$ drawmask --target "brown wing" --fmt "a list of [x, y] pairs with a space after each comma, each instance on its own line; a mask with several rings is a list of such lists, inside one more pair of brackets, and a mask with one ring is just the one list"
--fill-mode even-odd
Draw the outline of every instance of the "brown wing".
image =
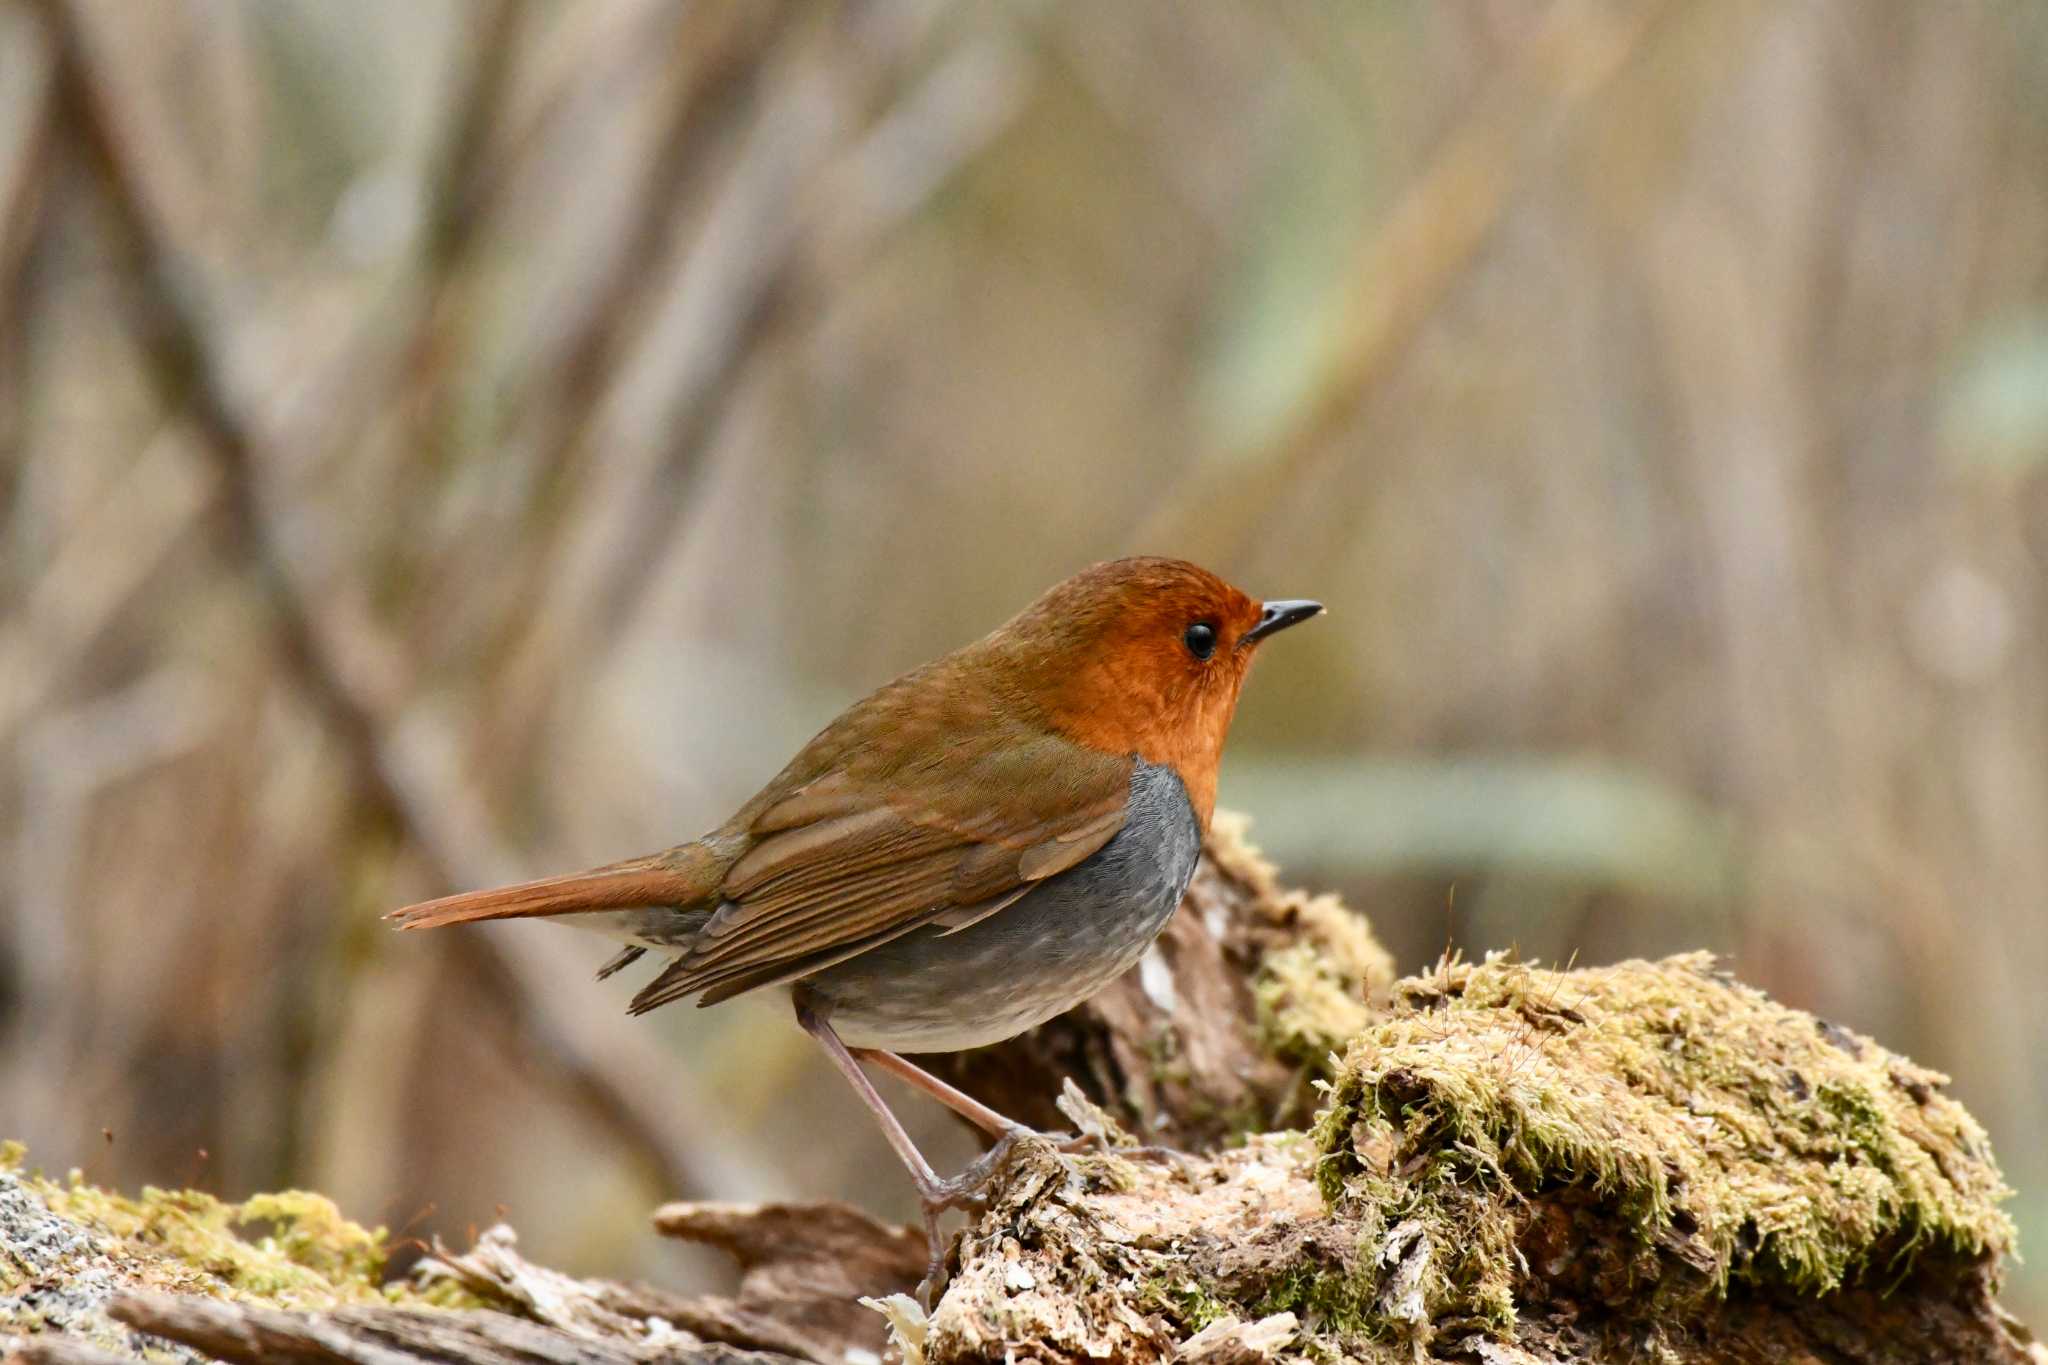
[[1133, 761], [1054, 740], [1060, 751], [1048, 755], [1034, 738], [971, 730], [972, 740], [948, 747], [908, 785], [893, 760], [882, 782], [860, 747], [839, 745], [842, 764], [749, 809], [752, 847], [729, 868], [720, 891], [721, 903], [691, 948], [635, 997], [631, 1009], [637, 1014], [691, 994], [707, 1005], [757, 987], [807, 975], [914, 929], [937, 923], [950, 932], [997, 911], [1041, 880], [1073, 866], [1109, 842], [1124, 824]]

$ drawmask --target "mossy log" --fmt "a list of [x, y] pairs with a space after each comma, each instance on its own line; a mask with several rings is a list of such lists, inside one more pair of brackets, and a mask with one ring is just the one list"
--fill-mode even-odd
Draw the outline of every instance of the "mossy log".
[[[2005, 1190], [1982, 1133], [1933, 1072], [1731, 981], [1704, 955], [1557, 973], [1502, 959], [1450, 963], [1396, 984], [1364, 923], [1331, 900], [1286, 891], [1226, 822], [1156, 962], [1090, 1006], [954, 1071], [984, 1096], [1098, 1137], [1097, 1150], [1067, 1155], [1048, 1142], [1020, 1145], [946, 1255], [948, 1279], [929, 1316], [908, 1295], [925, 1262], [922, 1237], [838, 1205], [673, 1205], [656, 1213], [660, 1230], [727, 1249], [744, 1273], [729, 1299], [572, 1278], [526, 1262], [503, 1227], [461, 1252], [442, 1246], [388, 1283], [385, 1241], [313, 1195], [282, 1194], [233, 1205], [191, 1192], [121, 1196], [23, 1174], [18, 1151], [0, 1163], [0, 1337], [11, 1361], [82, 1365], [144, 1359], [323, 1362], [779, 1362], [1064, 1360], [1595, 1362], [2048, 1362], [1994, 1300], [2000, 1266], [2013, 1247]], [[1139, 1149], [1134, 1133], [1181, 1150]]]

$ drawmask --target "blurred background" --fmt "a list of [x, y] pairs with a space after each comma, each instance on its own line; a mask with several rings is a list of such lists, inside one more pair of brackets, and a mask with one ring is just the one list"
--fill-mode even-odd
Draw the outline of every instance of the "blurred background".
[[[1750, 982], [1941, 1068], [1994, 1134], [2030, 1245], [2048, 1236], [2048, 633], [2048, 8], [2020, 0], [1614, 0], [953, 6], [930, 0], [810, 5], [266, 0], [0, 4], [0, 1133], [101, 1182], [323, 1188], [360, 1218], [454, 1237], [507, 1212], [541, 1260], [688, 1286], [723, 1272], [655, 1242], [645, 1213], [660, 1198], [845, 1197], [905, 1217], [911, 1192], [847, 1091], [773, 1007], [623, 1017], [629, 985], [588, 979], [607, 947], [549, 926], [399, 939], [376, 916], [416, 897], [649, 851], [714, 825], [847, 700], [985, 629], [1082, 564], [1135, 551], [1195, 557], [1261, 594], [1319, 596], [1332, 614], [1269, 657], [1249, 691], [1221, 788], [1295, 882], [1342, 891], [1415, 971], [1448, 944], [1591, 962], [1711, 946]], [[904, 1101], [943, 1165], [970, 1149], [927, 1105]], [[2036, 1254], [2008, 1301], [2048, 1319], [2048, 1256]]]

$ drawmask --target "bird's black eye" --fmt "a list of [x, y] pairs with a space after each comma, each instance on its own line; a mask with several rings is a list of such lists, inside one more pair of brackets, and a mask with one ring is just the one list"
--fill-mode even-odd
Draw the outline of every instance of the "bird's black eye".
[[1216, 630], [1210, 623], [1198, 621], [1187, 628], [1183, 637], [1184, 643], [1191, 654], [1198, 660], [1207, 660], [1213, 655], [1217, 641]]

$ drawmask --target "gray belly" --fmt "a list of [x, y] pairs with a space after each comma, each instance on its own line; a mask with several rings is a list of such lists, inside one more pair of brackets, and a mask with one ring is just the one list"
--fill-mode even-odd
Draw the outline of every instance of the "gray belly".
[[1117, 835], [1095, 854], [980, 922], [950, 934], [935, 928], [912, 932], [808, 978], [805, 984], [826, 1010], [827, 1018], [848, 1046], [907, 1051], [955, 1051], [1008, 1039], [1086, 1000], [1135, 964], [1170, 919], [1196, 867], [1201, 835], [1184, 787], [1172, 770], [1139, 762], [1133, 775], [1128, 819]]

